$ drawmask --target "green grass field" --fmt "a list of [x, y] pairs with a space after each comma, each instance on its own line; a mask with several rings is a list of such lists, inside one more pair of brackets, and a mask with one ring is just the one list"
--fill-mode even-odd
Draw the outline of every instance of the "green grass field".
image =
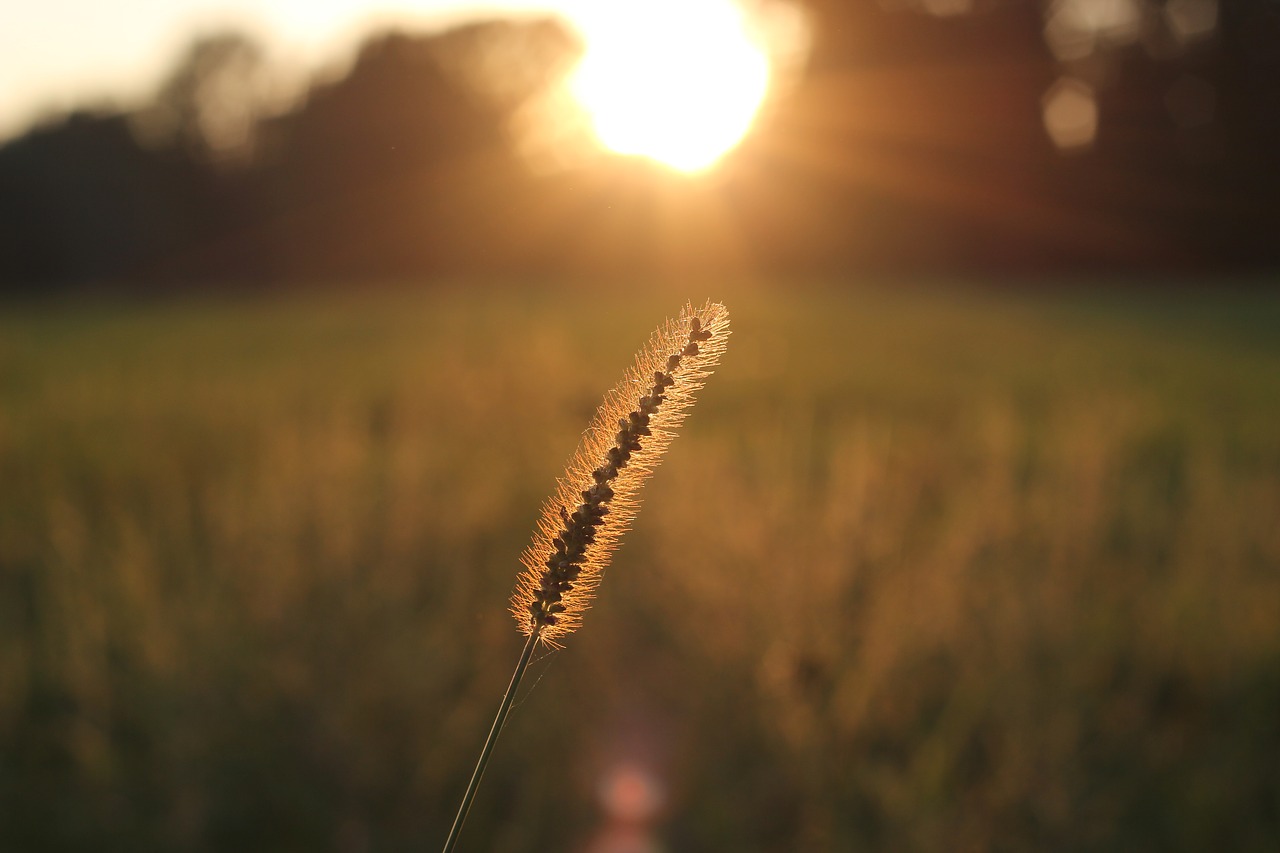
[[[598, 402], [657, 324], [685, 299], [723, 298], [734, 317], [730, 350], [665, 460], [581, 630], [562, 652], [537, 655], [472, 811], [460, 847], [477, 851], [619, 850], [619, 838], [670, 851], [1277, 850], [1280, 824], [1280, 295], [1256, 292], [1064, 289], [1034, 296], [985, 290], [879, 286], [846, 291], [737, 289], [692, 293], [450, 289], [121, 304], [0, 307], [0, 850], [430, 851], [440, 846], [522, 641], [505, 607], [537, 511]], [[607, 780], [629, 779], [651, 799], [621, 796]]]

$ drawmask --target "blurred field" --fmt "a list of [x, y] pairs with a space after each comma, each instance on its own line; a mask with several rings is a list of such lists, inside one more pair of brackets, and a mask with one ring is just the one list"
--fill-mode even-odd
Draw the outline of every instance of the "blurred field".
[[[1277, 850], [1280, 825], [1280, 296], [1256, 292], [1058, 291], [1045, 295], [884, 287], [668, 294], [465, 290], [0, 309], [0, 850], [433, 850], [441, 843], [521, 643], [505, 605], [537, 510], [599, 399], [655, 325], [688, 298], [724, 297], [735, 319], [729, 354], [646, 493], [644, 509], [605, 579], [600, 598], [564, 651], [537, 657], [470, 816], [461, 847], [471, 851], [602, 850], [628, 832], [672, 851]], [[620, 766], [655, 789], [662, 806], [625, 827], [611, 822], [600, 793]]]

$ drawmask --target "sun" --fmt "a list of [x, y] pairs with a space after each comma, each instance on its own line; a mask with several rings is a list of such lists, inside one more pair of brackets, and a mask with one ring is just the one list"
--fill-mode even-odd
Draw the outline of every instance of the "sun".
[[641, 2], [600, 2], [590, 5], [574, 18], [586, 42], [584, 55], [568, 82], [573, 96], [586, 111], [599, 143], [617, 153], [647, 157], [683, 172], [705, 171], [745, 136], [769, 88], [770, 70], [767, 54], [752, 40], [741, 10], [730, 0], [645, 0]]

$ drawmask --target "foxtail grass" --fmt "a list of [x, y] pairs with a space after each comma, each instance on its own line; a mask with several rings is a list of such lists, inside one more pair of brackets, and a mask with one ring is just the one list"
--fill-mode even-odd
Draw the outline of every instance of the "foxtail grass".
[[687, 303], [676, 319], [669, 319], [657, 329], [618, 384], [606, 394], [550, 499], [545, 503], [531, 543], [522, 556], [522, 566], [510, 608], [526, 641], [444, 846], [444, 853], [453, 851], [488, 761], [534, 651], [540, 643], [559, 649], [562, 639], [580, 627], [611, 555], [639, 509], [639, 490], [658, 464], [693, 403], [697, 393], [724, 353], [729, 333], [729, 314], [723, 305], [709, 301], [697, 309]]

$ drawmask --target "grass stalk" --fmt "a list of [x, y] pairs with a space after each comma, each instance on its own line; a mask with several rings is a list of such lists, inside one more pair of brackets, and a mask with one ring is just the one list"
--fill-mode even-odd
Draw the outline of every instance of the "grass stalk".
[[520, 629], [528, 638], [464, 796], [443, 851], [452, 852], [535, 645], [540, 642], [552, 647], [578, 627], [611, 554], [638, 509], [640, 486], [656, 467], [700, 389], [724, 352], [730, 327], [725, 306], [709, 301], [699, 309], [687, 304], [678, 317], [660, 326], [616, 387], [606, 394], [556, 490], [545, 505], [531, 545], [520, 558], [523, 566], [510, 607]]
[[496, 742], [511, 708], [516, 692], [529, 663], [539, 637], [539, 633], [535, 632], [529, 635], [494, 720], [444, 846], [443, 853], [450, 853], [454, 850], [463, 825]]

